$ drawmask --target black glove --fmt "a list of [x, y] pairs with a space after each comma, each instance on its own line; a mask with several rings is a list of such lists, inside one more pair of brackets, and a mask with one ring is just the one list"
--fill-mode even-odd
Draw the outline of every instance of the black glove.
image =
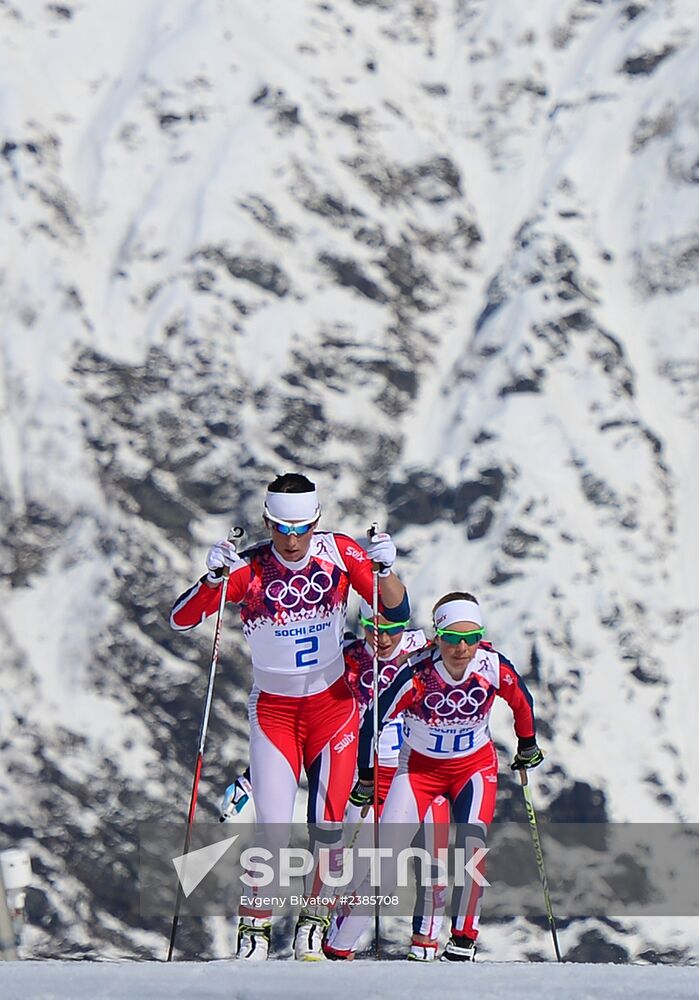
[[520, 739], [518, 748], [511, 766], [512, 771], [526, 769], [531, 769], [541, 764], [544, 759], [544, 755], [532, 737], [528, 739]]
[[374, 784], [372, 779], [371, 781], [360, 778], [356, 783], [351, 792], [349, 798], [349, 802], [354, 805], [360, 807], [369, 807], [373, 804], [374, 790]]

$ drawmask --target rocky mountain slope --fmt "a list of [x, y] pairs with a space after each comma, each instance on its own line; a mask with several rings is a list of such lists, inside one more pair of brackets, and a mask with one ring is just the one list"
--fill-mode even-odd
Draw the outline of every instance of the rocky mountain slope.
[[[125, 4], [0, 0], [0, 164], [2, 337], [0, 475], [2, 606], [2, 841], [31, 849], [37, 881], [28, 898], [31, 955], [161, 955], [168, 921], [145, 921], [134, 899], [139, 819], [181, 817], [186, 810], [212, 631], [176, 636], [166, 625], [172, 599], [200, 573], [206, 548], [233, 520], [260, 538], [261, 491], [276, 472], [301, 468], [320, 484], [325, 523], [360, 535], [374, 518], [393, 531], [420, 625], [436, 597], [458, 585], [480, 594], [493, 641], [515, 660], [534, 690], [549, 760], [537, 777], [537, 801], [551, 819], [673, 823], [697, 821], [699, 715], [691, 684], [699, 627], [694, 495], [699, 484], [699, 292], [699, 18], [693, 0], [538, 0], [327, 0], [148, 0]], [[232, 613], [210, 732], [200, 814], [212, 818], [217, 795], [246, 758], [248, 665]], [[572, 957], [696, 960], [699, 942], [693, 920], [573, 921], [561, 934]], [[483, 949], [493, 958], [549, 956], [542, 929], [521, 920], [489, 927]], [[185, 955], [227, 955], [226, 929], [192, 922], [179, 938]], [[504, 775], [501, 816], [521, 809], [516, 786]], [[495, 732], [504, 764], [513, 744], [506, 714]]]

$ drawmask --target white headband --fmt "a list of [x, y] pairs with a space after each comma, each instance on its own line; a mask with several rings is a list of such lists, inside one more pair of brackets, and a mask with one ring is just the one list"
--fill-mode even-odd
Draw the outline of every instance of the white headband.
[[310, 522], [316, 519], [320, 514], [320, 506], [318, 502], [316, 490], [302, 493], [282, 493], [272, 492], [268, 490], [266, 494], [264, 509], [266, 515], [275, 521], [295, 521]]
[[445, 629], [450, 625], [459, 622], [472, 622], [480, 627], [483, 625], [481, 610], [479, 605], [472, 601], [458, 599], [446, 603], [437, 608], [434, 615], [434, 623], [436, 628]]

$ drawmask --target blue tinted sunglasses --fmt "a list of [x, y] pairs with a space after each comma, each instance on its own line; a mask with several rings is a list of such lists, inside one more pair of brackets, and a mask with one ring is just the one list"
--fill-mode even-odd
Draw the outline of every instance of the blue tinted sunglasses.
[[273, 530], [284, 536], [288, 536], [292, 535], [303, 536], [314, 528], [316, 521], [302, 524], [288, 524], [270, 521]]

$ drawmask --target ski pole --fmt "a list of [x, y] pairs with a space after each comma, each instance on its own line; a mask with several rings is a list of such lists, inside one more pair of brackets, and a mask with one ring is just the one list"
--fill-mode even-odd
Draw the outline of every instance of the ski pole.
[[[379, 662], [378, 653], [379, 627], [379, 564], [372, 564], [373, 662], [372, 682], [373, 716], [373, 770], [374, 774], [373, 803], [373, 841], [377, 859], [380, 844], [379, 823]], [[375, 960], [380, 960], [380, 908], [377, 895], [374, 912]], [[367, 533], [369, 540], [373, 539], [377, 532], [378, 526], [377, 522], [373, 522]]]
[[[182, 855], [186, 858], [190, 845], [200, 779], [203, 765], [204, 749], [213, 695], [215, 677], [221, 639], [223, 616], [227, 593], [228, 569], [223, 567], [221, 593], [217, 613], [205, 704], [199, 734], [199, 739], [187, 820], [187, 824]], [[182, 882], [179, 878], [167, 958], [168, 962], [172, 960], [183, 895]], [[228, 541], [234, 545], [244, 536], [244, 529], [240, 527], [232, 527], [228, 533]]]
[[563, 962], [558, 942], [556, 926], [545, 868], [540, 836], [526, 769], [519, 767], [518, 772], [520, 777], [527, 815], [534, 848], [539, 875], [543, 890], [546, 912], [552, 937], [556, 957], [559, 962]]

